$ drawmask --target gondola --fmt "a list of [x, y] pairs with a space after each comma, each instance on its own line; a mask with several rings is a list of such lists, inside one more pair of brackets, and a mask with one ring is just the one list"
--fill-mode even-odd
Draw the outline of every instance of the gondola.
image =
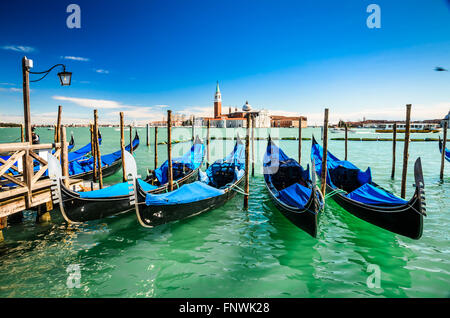
[[[446, 147], [445, 152], [445, 159], [450, 162], [450, 149], [449, 151]], [[442, 154], [443, 142], [440, 137], [439, 135], [439, 149], [441, 154]]]
[[[91, 142], [80, 148], [75, 151], [70, 152], [68, 155], [68, 162], [72, 162], [73, 161], [82, 159], [90, 154], [92, 150], [91, 147]], [[99, 145], [103, 144], [102, 143], [102, 137], [100, 131], [99, 132]]]
[[[125, 212], [132, 210], [133, 208], [129, 203], [129, 191], [127, 182], [117, 184], [98, 190], [82, 192], [77, 192], [72, 190], [65, 186], [60, 178], [53, 190], [54, 203], [59, 204], [60, 210], [65, 220], [70, 223], [76, 223], [99, 219]], [[204, 153], [204, 146], [198, 136], [191, 148], [183, 157], [172, 159], [176, 184], [180, 186], [186, 183], [194, 182], [198, 177], [198, 171], [203, 161]], [[145, 193], [160, 193], [167, 192], [167, 182], [161, 182], [153, 180], [153, 183], [148, 183], [141, 179], [137, 179], [140, 186]], [[136, 168], [136, 164], [132, 155], [126, 152], [129, 159], [126, 163], [126, 172], [137, 176]], [[163, 170], [167, 170], [167, 161], [156, 170], [156, 176], [168, 175]]]
[[238, 136], [233, 150], [225, 159], [218, 160], [208, 167], [205, 173], [200, 173], [200, 180], [189, 184], [186, 184], [171, 192], [162, 194], [154, 194], [146, 193], [135, 179], [132, 183], [134, 195], [130, 196], [130, 203], [135, 207], [138, 220], [140, 224], [144, 227], [150, 228], [174, 221], [183, 219], [207, 212], [224, 204], [229, 200], [233, 198], [239, 190], [239, 185], [244, 182], [245, 162], [245, 151], [244, 146]]
[[263, 163], [265, 184], [271, 198], [275, 205], [284, 216], [296, 226], [308, 233], [313, 237], [316, 237], [317, 231], [318, 215], [323, 208], [324, 202], [316, 183], [315, 176], [313, 172], [313, 178], [310, 177], [309, 164], [306, 170], [295, 160], [289, 157], [278, 147], [274, 143], [269, 136], [268, 143], [264, 157]]
[[[74, 179], [93, 180], [93, 169], [94, 157], [83, 157], [83, 158], [69, 162], [68, 166], [69, 170], [69, 176]], [[121, 150], [116, 150], [118, 151], [112, 153], [101, 156], [102, 166], [101, 165], [103, 178], [110, 176], [117, 172], [121, 167]], [[137, 131], [131, 145], [130, 144], [125, 147], [125, 151], [130, 151], [131, 147], [133, 147], [133, 151], [137, 149], [139, 145], [139, 137]]]
[[74, 149], [75, 143], [73, 135], [71, 135], [71, 138], [68, 145], [68, 152], [70, 152]]
[[[364, 172], [348, 161], [341, 161], [329, 152], [327, 152], [327, 165], [326, 190], [341, 207], [355, 216], [370, 223], [395, 233], [414, 239], [418, 239], [422, 236], [423, 226], [423, 216], [426, 216], [424, 188], [424, 182], [420, 157], [417, 159], [414, 166], [415, 188], [415, 193], [409, 201], [400, 198], [391, 193], [372, 181], [370, 167]], [[321, 173], [322, 157], [323, 152], [322, 148], [313, 137], [312, 144], [311, 158], [315, 160], [315, 171], [320, 177]]]

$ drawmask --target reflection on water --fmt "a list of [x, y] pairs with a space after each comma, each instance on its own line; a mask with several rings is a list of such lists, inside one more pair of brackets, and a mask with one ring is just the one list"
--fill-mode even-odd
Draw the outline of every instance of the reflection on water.
[[[333, 200], [329, 200], [319, 220], [318, 238], [314, 239], [294, 226], [277, 210], [268, 197], [263, 181], [261, 161], [267, 141], [255, 141], [256, 163], [256, 176], [251, 179], [251, 194], [248, 212], [242, 209], [242, 196], [238, 195], [222, 207], [199, 216], [151, 229], [141, 228], [133, 212], [110, 218], [78, 225], [67, 226], [57, 211], [52, 214], [52, 222], [45, 224], [35, 224], [35, 212], [26, 212], [24, 222], [10, 227], [5, 231], [5, 242], [0, 244], [0, 297], [240, 297], [449, 297], [450, 263], [448, 216], [450, 177], [439, 183], [439, 157], [437, 142], [411, 143], [407, 196], [413, 195], [413, 160], [420, 155], [423, 163], [428, 216], [425, 220], [423, 238], [417, 241], [396, 235], [358, 219], [338, 206]], [[349, 159], [362, 169], [371, 167], [374, 180], [387, 189], [398, 194], [400, 190], [402, 143], [398, 141], [396, 179], [390, 179], [392, 143], [388, 142], [357, 142], [349, 142]], [[153, 147], [145, 147], [145, 127], [139, 130], [142, 143], [135, 154], [140, 174], [144, 175], [147, 167], [153, 168]], [[111, 128], [103, 128], [104, 143], [101, 150], [104, 154], [119, 149], [119, 132]], [[232, 150], [233, 141], [212, 140], [211, 160], [219, 159]], [[72, 264], [80, 264], [81, 274], [80, 288], [67, 288], [67, 267]], [[381, 272], [381, 287], [372, 289], [366, 285], [369, 264], [379, 265]], [[255, 136], [297, 136], [297, 129], [266, 130], [259, 128]], [[74, 131], [77, 149], [89, 141], [88, 130], [83, 128], [69, 128]], [[297, 141], [279, 140], [279, 144], [288, 155], [297, 158]], [[336, 156], [343, 157], [343, 141], [329, 141], [329, 148]], [[302, 141], [302, 165], [309, 163], [310, 141]], [[234, 131], [212, 128], [211, 136], [233, 138]], [[174, 139], [187, 139], [190, 135], [190, 128], [175, 128]], [[0, 142], [13, 140], [17, 131], [2, 128]], [[181, 155], [190, 148], [189, 143], [178, 143], [173, 146], [174, 156]], [[42, 142], [51, 141], [52, 131], [38, 129]], [[307, 128], [302, 134], [306, 138], [314, 134], [320, 138], [320, 129]], [[158, 149], [159, 163], [166, 159], [166, 145], [160, 145]], [[121, 181], [121, 171], [106, 180], [106, 185]], [[373, 136], [371, 130], [354, 132], [359, 136]], [[165, 129], [159, 129], [160, 142], [165, 139]], [[207, 130], [197, 129], [197, 133], [205, 137]], [[245, 136], [245, 129], [238, 131], [241, 137]], [[445, 175], [450, 176], [450, 171], [447, 166]], [[329, 134], [333, 138], [341, 134]]]

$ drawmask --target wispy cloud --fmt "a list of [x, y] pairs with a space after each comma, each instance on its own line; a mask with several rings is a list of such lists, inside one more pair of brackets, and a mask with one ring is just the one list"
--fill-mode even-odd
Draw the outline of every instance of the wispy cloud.
[[27, 46], [17, 45], [7, 45], [0, 47], [5, 50], [9, 50], [18, 52], [29, 53], [35, 51], [35, 48]]
[[86, 62], [90, 60], [89, 58], [80, 57], [72, 56], [61, 56], [62, 59], [70, 60], [79, 61], [84, 61]]
[[181, 110], [177, 111], [177, 113], [188, 115], [194, 115], [197, 117], [209, 117], [213, 116], [213, 107], [212, 107], [192, 106], [191, 107], [187, 107]]
[[2, 82], [1, 84], [0, 82], [0, 85], [9, 86], [15, 86], [15, 84], [6, 82]]
[[83, 107], [91, 108], [104, 109], [111, 109], [126, 108], [135, 107], [133, 106], [125, 105], [119, 102], [111, 100], [98, 99], [80, 98], [75, 97], [57, 96], [53, 96], [52, 98], [56, 100], [67, 101]]
[[109, 74], [109, 71], [108, 70], [100, 69], [95, 69], [95, 72], [102, 74]]
[[13, 87], [8, 88], [0, 87], [0, 92], [22, 92], [23, 90], [19, 88]]

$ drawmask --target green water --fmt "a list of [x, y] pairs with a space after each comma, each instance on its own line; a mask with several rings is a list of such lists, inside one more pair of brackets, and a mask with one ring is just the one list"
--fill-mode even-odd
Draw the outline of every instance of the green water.
[[[450, 297], [449, 217], [450, 169], [447, 163], [444, 183], [439, 182], [440, 155], [437, 142], [414, 142], [410, 144], [410, 158], [408, 170], [408, 198], [413, 194], [413, 162], [420, 155], [423, 163], [428, 216], [424, 221], [423, 237], [417, 241], [393, 234], [353, 217], [329, 199], [321, 216], [317, 240], [312, 238], [285, 219], [269, 200], [262, 176], [261, 160], [267, 141], [256, 141], [256, 175], [251, 179], [249, 211], [242, 210], [243, 198], [239, 195], [222, 207], [200, 216], [151, 229], [142, 228], [132, 213], [75, 226], [68, 227], [57, 210], [53, 211], [51, 223], [39, 224], [34, 223], [35, 213], [26, 211], [23, 224], [9, 226], [4, 232], [6, 241], [0, 244], [0, 297]], [[398, 141], [397, 173], [394, 181], [390, 180], [392, 142], [350, 142], [349, 159], [364, 170], [370, 164], [375, 182], [399, 194], [403, 143]], [[136, 153], [139, 171], [143, 176], [147, 167], [153, 168], [153, 144], [149, 149], [145, 145], [145, 128], [140, 128], [141, 144]], [[119, 149], [119, 132], [112, 128], [103, 128], [102, 154]], [[211, 161], [220, 158], [232, 149], [233, 141], [212, 141]], [[81, 272], [80, 288], [69, 288], [67, 284], [68, 274], [66, 270], [70, 264], [79, 264]], [[381, 288], [369, 288], [366, 282], [371, 273], [367, 272], [369, 264], [378, 265], [381, 271]], [[89, 141], [88, 129], [83, 128], [67, 129], [74, 132], [77, 148]], [[287, 154], [296, 158], [298, 146], [296, 141], [285, 140], [278, 142]], [[12, 141], [19, 137], [19, 129], [0, 129], [0, 142]], [[344, 141], [329, 141], [329, 148], [336, 156], [343, 157]], [[302, 165], [309, 163], [311, 141], [302, 141]], [[273, 129], [271, 136], [297, 136], [297, 129]], [[174, 139], [190, 138], [190, 129], [178, 128], [173, 133]], [[53, 132], [41, 127], [38, 131], [42, 142], [52, 141]], [[190, 148], [188, 142], [173, 145], [174, 155], [182, 154]], [[212, 136], [233, 136], [234, 130], [212, 129]], [[350, 137], [376, 137], [370, 129], [350, 134]], [[303, 136], [320, 135], [320, 128], [304, 129]], [[121, 171], [104, 181], [107, 185], [121, 180]], [[166, 157], [166, 146], [162, 145], [158, 148], [160, 164]], [[268, 130], [258, 129], [256, 136], [267, 136]], [[417, 134], [412, 137], [437, 137], [437, 134]], [[159, 128], [160, 140], [165, 139], [165, 129]], [[330, 138], [344, 135], [330, 133]], [[196, 129], [204, 136], [205, 130]]]

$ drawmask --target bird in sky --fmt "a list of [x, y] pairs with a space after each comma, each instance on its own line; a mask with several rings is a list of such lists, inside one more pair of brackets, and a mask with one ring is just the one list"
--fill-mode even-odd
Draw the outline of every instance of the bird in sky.
[[436, 67], [435, 68], [434, 70], [439, 72], [444, 71], [448, 71], [448, 70], [442, 67], [438, 67], [440, 66]]

